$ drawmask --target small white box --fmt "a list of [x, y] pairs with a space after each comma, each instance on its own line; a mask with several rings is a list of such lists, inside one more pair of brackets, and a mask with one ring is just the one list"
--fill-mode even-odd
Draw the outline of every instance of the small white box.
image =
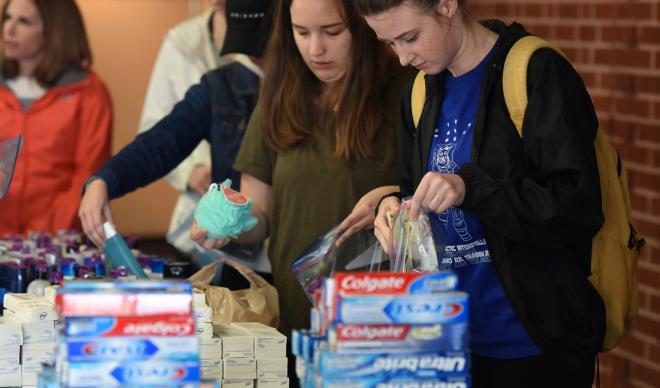
[[14, 320], [4, 316], [0, 318], [0, 346], [22, 345], [23, 341], [23, 336], [22, 325]]
[[30, 303], [34, 302], [45, 301], [45, 298], [31, 293], [8, 293], [4, 295], [3, 305], [6, 309], [15, 310], [19, 306], [25, 303]]
[[211, 323], [205, 322], [196, 322], [195, 336], [199, 337], [197, 338], [209, 339], [213, 337], [213, 327]]
[[211, 338], [200, 338], [199, 341], [200, 346], [199, 353], [200, 359], [205, 360], [220, 360], [222, 357], [222, 339], [217, 337]]
[[287, 338], [275, 329], [260, 323], [252, 322], [241, 322], [239, 323], [232, 323], [231, 326], [238, 327], [246, 330], [255, 337], [254, 354], [255, 358], [271, 358], [286, 357], [286, 350]]
[[217, 380], [222, 379], [223, 375], [223, 364], [221, 360], [217, 360], [217, 364], [211, 365], [205, 365], [205, 361], [202, 359], [200, 368], [201, 376], [204, 379]]
[[51, 343], [56, 341], [56, 331], [54, 321], [43, 321], [41, 322], [21, 322], [23, 334], [23, 344], [42, 343]]
[[5, 387], [9, 387], [20, 386], [22, 385], [21, 374], [21, 368], [19, 364], [15, 366], [8, 366], [4, 367], [0, 366], [0, 386]]
[[5, 373], [11, 373], [16, 366], [20, 366], [20, 346], [18, 345], [0, 346], [0, 374]]
[[55, 361], [56, 343], [52, 342], [53, 343], [36, 343], [26, 344], [22, 346], [21, 359], [21, 363], [23, 368], [23, 372], [41, 372], [41, 363], [51, 363]]
[[222, 339], [223, 354], [223, 358], [254, 358], [254, 337], [247, 331], [241, 328], [230, 325], [215, 325], [213, 328], [214, 334], [218, 337]]
[[41, 302], [35, 302], [31, 304], [22, 304], [19, 308], [11, 309], [6, 308], [3, 312], [3, 315], [13, 317], [23, 322], [31, 322], [54, 321], [58, 319], [58, 315], [53, 306], [53, 305], [45, 301]]
[[253, 388], [254, 386], [254, 380], [236, 379], [223, 379], [221, 383], [221, 387], [224, 388]]
[[284, 388], [289, 386], [289, 379], [287, 378], [281, 378], [277, 379], [257, 379], [256, 382], [256, 388]]
[[206, 303], [205, 292], [196, 288], [193, 289], [192, 298], [192, 303], [193, 307], [201, 307], [206, 306]]
[[280, 379], [288, 377], [288, 363], [287, 358], [257, 358], [257, 379]]
[[228, 358], [223, 360], [223, 377], [226, 379], [256, 379], [256, 359], [250, 358]]
[[22, 387], [29, 386], [33, 386], [37, 385], [38, 375], [41, 371], [27, 371], [23, 370], [21, 374], [22, 386]]
[[199, 322], [212, 322], [212, 311], [211, 307], [207, 306], [203, 306], [197, 307], [198, 306], [193, 306], [193, 315], [196, 321]]
[[44, 297], [48, 302], [53, 304], [54, 305], [55, 305], [56, 295], [56, 291], [59, 287], [59, 285], [51, 285], [44, 288]]

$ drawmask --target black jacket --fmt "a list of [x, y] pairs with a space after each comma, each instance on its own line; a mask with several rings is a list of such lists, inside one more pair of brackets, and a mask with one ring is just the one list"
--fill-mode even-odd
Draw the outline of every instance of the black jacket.
[[[458, 172], [465, 182], [466, 192], [461, 209], [478, 217], [484, 230], [489, 250], [503, 288], [519, 320], [530, 336], [545, 354], [556, 356], [572, 361], [595, 354], [601, 349], [605, 326], [605, 314], [602, 300], [587, 278], [590, 273], [591, 240], [603, 223], [598, 172], [593, 144], [598, 124], [592, 102], [580, 77], [564, 57], [549, 49], [538, 50], [530, 61], [527, 80], [529, 101], [523, 125], [523, 139], [519, 136], [505, 105], [502, 84], [503, 63], [509, 50], [516, 40], [528, 34], [521, 25], [515, 23], [509, 26], [497, 21], [486, 21], [485, 25], [499, 34], [493, 59], [487, 66], [482, 82], [470, 163], [461, 166]], [[410, 87], [402, 102], [403, 127], [400, 133], [400, 160], [402, 164], [402, 196], [411, 195], [425, 174], [433, 135], [442, 99], [444, 74], [426, 77], [427, 96], [419, 127], [414, 129], [410, 105]]]

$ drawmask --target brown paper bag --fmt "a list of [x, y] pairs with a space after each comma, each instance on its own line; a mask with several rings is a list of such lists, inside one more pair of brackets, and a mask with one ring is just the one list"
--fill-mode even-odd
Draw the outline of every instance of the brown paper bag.
[[[207, 304], [213, 309], [213, 324], [225, 324], [233, 322], [259, 322], [269, 326], [277, 328], [279, 324], [279, 306], [277, 290], [259, 275], [247, 267], [227, 259], [221, 259], [203, 267], [188, 279], [197, 288], [204, 290]], [[250, 282], [250, 288], [242, 290], [233, 291], [223, 287], [209, 285], [216, 274], [217, 267], [221, 263], [231, 266]]]

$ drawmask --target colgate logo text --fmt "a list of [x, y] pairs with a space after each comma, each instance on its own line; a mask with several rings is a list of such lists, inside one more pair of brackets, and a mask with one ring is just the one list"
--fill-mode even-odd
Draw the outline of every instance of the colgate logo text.
[[362, 277], [348, 276], [341, 281], [341, 289], [348, 291], [358, 291], [368, 293], [388, 291], [398, 291], [404, 288], [406, 284], [406, 280], [400, 277], [392, 276], [380, 278], [375, 278], [367, 276]]
[[401, 340], [405, 338], [409, 329], [404, 326], [386, 326], [382, 327], [366, 326], [348, 326], [340, 328], [339, 333], [339, 338], [347, 340]]
[[132, 323], [125, 326], [123, 331], [126, 335], [143, 336], [155, 335], [160, 336], [168, 336], [187, 335], [193, 331], [193, 328], [191, 324], [183, 324], [159, 322], [155, 322], [153, 323]]

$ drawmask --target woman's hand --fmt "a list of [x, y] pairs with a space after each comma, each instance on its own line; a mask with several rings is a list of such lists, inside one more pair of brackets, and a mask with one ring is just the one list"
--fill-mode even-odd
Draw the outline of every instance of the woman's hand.
[[336, 246], [339, 246], [353, 234], [361, 230], [374, 228], [375, 214], [375, 209], [382, 197], [388, 194], [399, 190], [399, 186], [380, 186], [363, 195], [357, 203], [350, 214], [342, 222], [336, 229], [336, 233], [340, 236], [335, 243]]
[[212, 180], [211, 173], [211, 167], [204, 165], [196, 165], [192, 171], [188, 183], [188, 188], [194, 192], [200, 195], [204, 195], [208, 190]]
[[428, 213], [441, 213], [451, 207], [458, 206], [463, 202], [465, 194], [465, 184], [463, 180], [459, 175], [429, 172], [422, 179], [415, 192], [411, 201], [410, 215], [412, 220], [417, 220], [421, 209]]
[[98, 178], [90, 182], [87, 186], [81, 201], [78, 214], [81, 221], [84, 232], [88, 237], [99, 249], [103, 249], [105, 244], [105, 235], [103, 225], [106, 221], [112, 223], [112, 219], [109, 204], [108, 192], [106, 183], [102, 179]]
[[375, 230], [374, 234], [379, 241], [385, 253], [388, 253], [390, 236], [394, 222], [394, 218], [399, 210], [401, 202], [396, 196], [384, 198], [380, 205], [374, 222]]
[[222, 239], [211, 239], [207, 237], [208, 229], [197, 227], [196, 221], [193, 221], [190, 233], [191, 239], [204, 248], [208, 250], [211, 249], [219, 249], [227, 245], [231, 242], [231, 238], [227, 237]]

